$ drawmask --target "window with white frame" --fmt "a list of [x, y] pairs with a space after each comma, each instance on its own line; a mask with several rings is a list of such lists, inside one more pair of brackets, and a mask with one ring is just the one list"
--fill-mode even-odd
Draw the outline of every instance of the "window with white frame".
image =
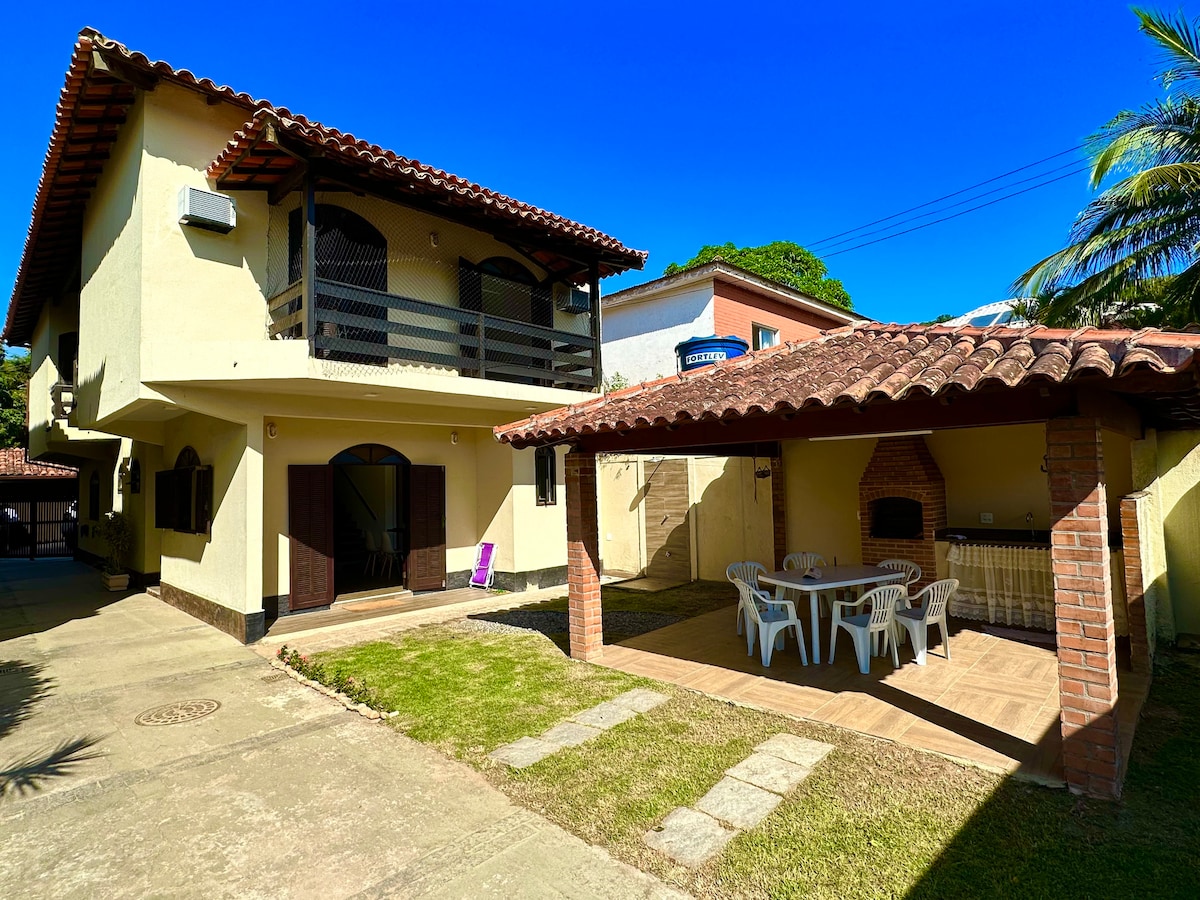
[[753, 324], [753, 337], [752, 350], [758, 350], [776, 346], [779, 342], [779, 334], [778, 330], [764, 325]]

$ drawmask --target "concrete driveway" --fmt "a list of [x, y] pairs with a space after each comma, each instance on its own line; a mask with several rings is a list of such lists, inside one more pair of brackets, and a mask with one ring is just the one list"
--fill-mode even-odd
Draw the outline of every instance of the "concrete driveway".
[[[95, 571], [75, 563], [0, 561], [0, 896], [407, 897], [675, 897], [682, 896], [511, 802], [474, 772], [283, 677], [237, 641], [148, 596], [104, 594]], [[205, 701], [152, 714], [148, 725], [136, 723], [140, 713], [186, 701]]]

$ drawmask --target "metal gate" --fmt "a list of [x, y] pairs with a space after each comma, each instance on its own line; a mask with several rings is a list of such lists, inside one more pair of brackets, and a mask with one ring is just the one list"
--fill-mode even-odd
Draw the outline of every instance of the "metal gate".
[[0, 558], [37, 558], [71, 556], [76, 549], [78, 529], [77, 504], [76, 500], [0, 500]]

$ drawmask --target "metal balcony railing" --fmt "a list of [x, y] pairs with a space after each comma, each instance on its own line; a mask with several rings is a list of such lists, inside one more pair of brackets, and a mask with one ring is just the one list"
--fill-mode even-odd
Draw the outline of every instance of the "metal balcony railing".
[[312, 356], [325, 360], [383, 366], [393, 363], [452, 370], [467, 377], [585, 390], [594, 390], [599, 381], [598, 344], [594, 333], [580, 334], [508, 318], [317, 278], [312, 286], [313, 310], [305, 310], [305, 283], [300, 280], [267, 300], [271, 322], [268, 330], [272, 338], [308, 340]]

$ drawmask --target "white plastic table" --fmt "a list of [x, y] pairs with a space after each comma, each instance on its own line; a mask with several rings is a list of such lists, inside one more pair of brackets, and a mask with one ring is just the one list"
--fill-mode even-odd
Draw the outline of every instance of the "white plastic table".
[[874, 566], [844, 566], [821, 567], [822, 574], [820, 578], [805, 578], [802, 571], [797, 569], [776, 571], [766, 575], [758, 575], [758, 582], [776, 586], [776, 600], [783, 600], [785, 592], [789, 590], [809, 593], [811, 613], [811, 633], [812, 659], [819, 664], [821, 657], [820, 653], [819, 592], [841, 588], [874, 586], [901, 581], [906, 577], [905, 572]]

